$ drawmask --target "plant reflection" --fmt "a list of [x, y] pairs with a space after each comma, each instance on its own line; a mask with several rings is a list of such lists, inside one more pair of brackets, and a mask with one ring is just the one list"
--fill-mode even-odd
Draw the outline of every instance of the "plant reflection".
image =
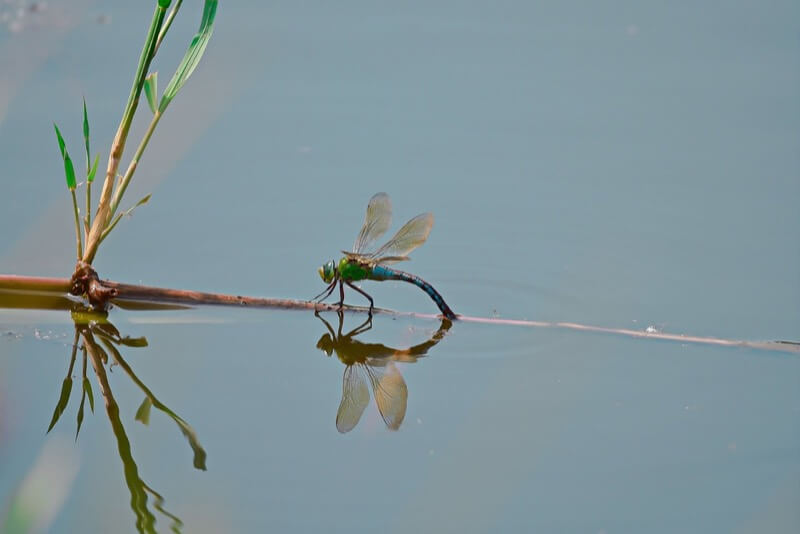
[[72, 375], [79, 349], [82, 354], [82, 386], [81, 401], [78, 407], [76, 441], [83, 421], [85, 401], [88, 397], [90, 410], [94, 412], [94, 396], [90, 380], [87, 375], [87, 362], [91, 363], [116, 441], [119, 454], [123, 464], [125, 481], [130, 492], [132, 509], [136, 518], [136, 527], [139, 532], [155, 532], [156, 516], [148, 507], [148, 495], [153, 498], [152, 506], [170, 521], [170, 529], [174, 532], [180, 532], [183, 524], [179, 518], [165, 509], [163, 497], [141, 478], [131, 450], [131, 445], [120, 417], [120, 408], [112, 392], [107, 375], [107, 366], [115, 365], [122, 369], [142, 391], [145, 397], [134, 418], [147, 426], [151, 408], [155, 407], [173, 420], [187, 439], [192, 450], [194, 467], [205, 471], [206, 455], [192, 427], [160, 401], [133, 371], [120, 352], [121, 347], [147, 347], [147, 340], [143, 337], [135, 338], [125, 337], [108, 321], [105, 314], [91, 313], [84, 310], [79, 310], [72, 313], [75, 329], [67, 375], [62, 384], [61, 393], [47, 432], [53, 428], [66, 408], [69, 400], [72, 386]]
[[391, 430], [397, 430], [403, 422], [406, 412], [408, 391], [405, 381], [394, 363], [398, 361], [411, 363], [422, 357], [443, 338], [452, 325], [450, 320], [443, 318], [438, 330], [426, 341], [406, 349], [396, 349], [377, 343], [364, 343], [353, 338], [373, 328], [371, 315], [360, 326], [343, 335], [343, 312], [338, 312], [339, 325], [336, 331], [317, 311], [316, 315], [325, 325], [328, 332], [321, 336], [316, 346], [330, 356], [335, 352], [340, 361], [346, 365], [343, 375], [342, 396], [336, 419], [336, 428], [341, 433], [347, 433], [357, 425], [369, 401], [369, 391], [366, 383], [369, 381], [378, 410], [387, 427]]

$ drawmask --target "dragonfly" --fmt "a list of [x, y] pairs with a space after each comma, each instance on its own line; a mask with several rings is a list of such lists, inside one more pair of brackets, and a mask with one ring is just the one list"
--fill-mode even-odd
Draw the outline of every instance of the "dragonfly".
[[364, 222], [351, 251], [342, 251], [344, 255], [338, 262], [331, 260], [322, 265], [318, 270], [320, 277], [329, 286], [312, 300], [321, 302], [328, 298], [338, 285], [340, 296], [338, 307], [342, 308], [344, 300], [344, 285], [349, 286], [367, 298], [370, 304], [369, 314], [374, 310], [374, 302], [372, 297], [353, 283], [362, 280], [384, 281], [389, 280], [398, 280], [413, 284], [423, 290], [436, 304], [444, 316], [451, 320], [456, 319], [456, 315], [432, 285], [415, 275], [387, 266], [395, 263], [409, 260], [408, 254], [426, 241], [433, 225], [433, 213], [423, 213], [409, 220], [389, 241], [373, 252], [369, 252], [377, 240], [385, 234], [391, 224], [392, 207], [389, 196], [382, 192], [374, 195], [369, 201]]

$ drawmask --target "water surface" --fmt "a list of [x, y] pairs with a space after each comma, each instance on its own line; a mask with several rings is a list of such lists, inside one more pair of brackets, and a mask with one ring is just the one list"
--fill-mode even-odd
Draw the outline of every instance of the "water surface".
[[[327, 7], [281, 2], [255, 6], [223, 3], [208, 55], [162, 122], [130, 188], [130, 203], [152, 191], [153, 199], [104, 243], [95, 265], [102, 276], [125, 282], [273, 297], [308, 298], [324, 288], [314, 270], [353, 242], [370, 195], [386, 190], [394, 201], [395, 227], [423, 210], [436, 213], [434, 232], [406, 267], [432, 283], [458, 314], [551, 320], [752, 340], [800, 339], [800, 210], [798, 7], [794, 2], [626, 5], [442, 2], [387, 7], [352, 1]], [[405, 413], [397, 431], [388, 429], [367, 378], [369, 404], [351, 431], [336, 429], [346, 363], [316, 347], [329, 328], [311, 312], [206, 308], [182, 311], [111, 311], [110, 319], [122, 336], [147, 338], [148, 347], [119, 347], [121, 357], [156, 399], [191, 426], [206, 455], [205, 470], [195, 467], [196, 453], [171, 416], [153, 406], [147, 427], [134, 418], [146, 395], [120, 365], [104, 365], [130, 451], [124, 455], [91, 366], [95, 413], [86, 406], [79, 437], [75, 438], [82, 379], [79, 351], [69, 405], [46, 435], [68, 370], [75, 328], [68, 312], [0, 311], [0, 512], [15, 504], [26, 477], [42, 464], [64, 480], [63, 502], [53, 510], [51, 531], [137, 531], [153, 517], [160, 532], [179, 521], [186, 532], [318, 531], [797, 532], [800, 494], [800, 362], [795, 355], [552, 330], [456, 323], [415, 361], [390, 360], [406, 387]], [[0, 28], [0, 272], [65, 277], [74, 267], [71, 216], [51, 124], [57, 121], [74, 153], [80, 151], [80, 98], [86, 95], [96, 150], [108, 150], [151, 10], [130, 3], [53, 2], [39, 25], [15, 32]], [[430, 342], [441, 325], [437, 321], [376, 316], [371, 329], [352, 339], [400, 351]], [[437, 311], [424, 292], [400, 283], [364, 284], [380, 306], [429, 313]], [[166, 81], [200, 19], [187, 7], [155, 68]], [[162, 514], [150, 492], [142, 513], [138, 479], [164, 498]], [[365, 317], [345, 313], [343, 334], [359, 326]], [[323, 314], [338, 335], [338, 317]]]

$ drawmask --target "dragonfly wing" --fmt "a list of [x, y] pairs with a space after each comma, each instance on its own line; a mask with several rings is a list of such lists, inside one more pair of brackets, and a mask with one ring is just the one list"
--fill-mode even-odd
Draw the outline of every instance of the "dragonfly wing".
[[348, 259], [362, 262], [375, 264], [379, 263], [384, 264], [390, 264], [410, 260], [409, 256], [383, 256], [376, 259], [370, 254], [361, 254], [345, 251], [341, 251]]
[[372, 263], [377, 264], [391, 264], [410, 260], [409, 256], [383, 256], [379, 258], [369, 258]]
[[378, 409], [387, 427], [391, 430], [397, 430], [403, 422], [407, 406], [407, 386], [397, 367], [389, 360], [383, 368], [366, 365]]
[[412, 251], [424, 243], [427, 239], [432, 228], [434, 219], [432, 213], [425, 213], [417, 216], [410, 220], [385, 244], [372, 255], [379, 264], [382, 257], [389, 257], [397, 261], [395, 258], [400, 257], [405, 257]]
[[376, 240], [385, 234], [391, 224], [391, 216], [392, 210], [390, 198], [386, 193], [378, 193], [370, 199], [367, 208], [364, 223], [355, 241], [352, 251], [355, 253], [360, 253], [366, 251], [370, 246]]
[[336, 424], [337, 430], [341, 433], [346, 433], [353, 429], [359, 421], [369, 401], [369, 393], [363, 375], [359, 370], [356, 365], [350, 365], [345, 368], [343, 376], [342, 397], [337, 413]]

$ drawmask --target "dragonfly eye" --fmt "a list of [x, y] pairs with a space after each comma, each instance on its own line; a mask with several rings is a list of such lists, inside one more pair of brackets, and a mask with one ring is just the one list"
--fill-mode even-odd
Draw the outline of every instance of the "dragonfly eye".
[[329, 283], [333, 280], [334, 276], [335, 270], [334, 262], [332, 260], [327, 262], [322, 266], [318, 270], [319, 275], [325, 283]]

